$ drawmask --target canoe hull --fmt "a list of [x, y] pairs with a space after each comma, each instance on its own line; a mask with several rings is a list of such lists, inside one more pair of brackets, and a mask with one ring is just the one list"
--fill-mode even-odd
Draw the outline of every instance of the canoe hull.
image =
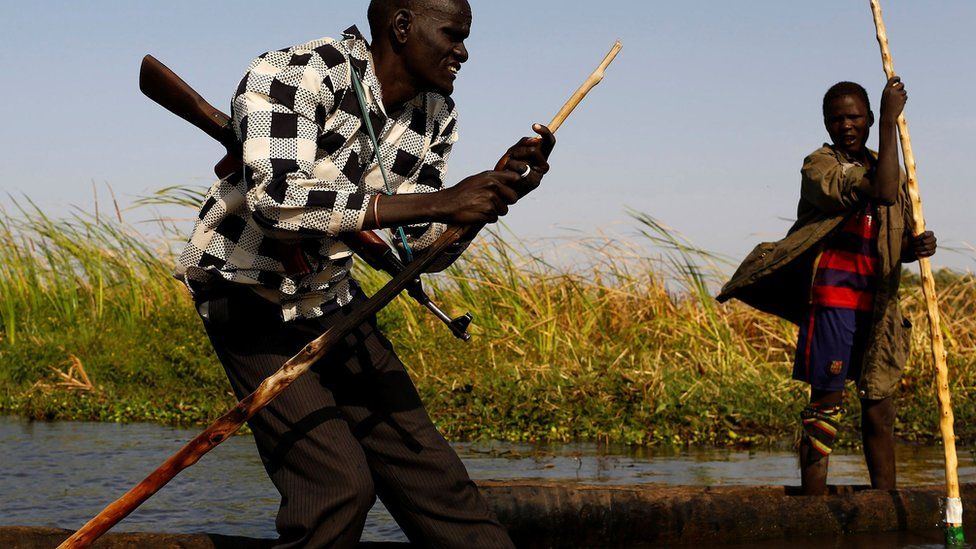
[[[727, 543], [804, 536], [866, 532], [923, 531], [938, 527], [942, 519], [943, 486], [918, 487], [889, 491], [883, 491], [851, 486], [833, 487], [831, 495], [819, 497], [799, 496], [796, 487], [770, 486], [739, 487], [627, 486], [595, 486], [523, 482], [483, 482], [482, 489], [519, 546], [615, 546], [638, 547], [642, 545]], [[976, 506], [976, 485], [965, 485], [963, 489], [964, 508]]]
[[[940, 526], [944, 486], [931, 486], [882, 491], [850, 486], [833, 487], [831, 495], [818, 497], [798, 496], [796, 487], [762, 486], [695, 487], [651, 485], [590, 485], [570, 483], [530, 481], [480, 481], [478, 485], [519, 547], [623, 547], [746, 542], [755, 540], [865, 532], [926, 531]], [[97, 547], [182, 547], [191, 549], [267, 547], [269, 541], [205, 534], [195, 535], [110, 533], [101, 540]], [[0, 547], [53, 547], [70, 535], [70, 531], [48, 528], [0, 527]], [[971, 510], [976, 503], [976, 483], [962, 486], [963, 507]], [[364, 544], [364, 547], [390, 547], [398, 544]]]

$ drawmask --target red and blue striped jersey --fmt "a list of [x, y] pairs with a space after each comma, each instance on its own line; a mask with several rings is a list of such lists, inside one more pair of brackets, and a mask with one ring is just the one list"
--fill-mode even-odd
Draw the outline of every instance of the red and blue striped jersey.
[[866, 202], [861, 209], [849, 217], [837, 232], [828, 239], [818, 261], [812, 288], [812, 304], [823, 306], [869, 311], [873, 309], [878, 263], [877, 243], [879, 226], [874, 205], [870, 202]]

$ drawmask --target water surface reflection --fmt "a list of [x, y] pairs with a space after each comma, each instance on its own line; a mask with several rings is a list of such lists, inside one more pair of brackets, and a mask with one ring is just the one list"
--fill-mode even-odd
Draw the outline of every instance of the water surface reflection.
[[[146, 424], [125, 425], [75, 422], [44, 423], [0, 416], [0, 446], [4, 460], [0, 472], [0, 525], [25, 525], [76, 528], [141, 479], [198, 432]], [[647, 483], [698, 485], [799, 484], [795, 457], [788, 451], [740, 451], [705, 449], [682, 451], [599, 447], [593, 444], [533, 445], [498, 443], [455, 444], [474, 479], [542, 479], [614, 484]], [[231, 438], [171, 482], [117, 527], [119, 531], [203, 532], [273, 538], [277, 494], [264, 473], [249, 435]], [[941, 448], [900, 445], [898, 449], [899, 478], [902, 485], [937, 484], [943, 481]], [[867, 472], [860, 454], [842, 451], [831, 457], [831, 483], [866, 484]], [[364, 539], [375, 541], [405, 540], [381, 504], [377, 504], [368, 520]], [[976, 465], [968, 448], [960, 447], [960, 481], [976, 483]]]

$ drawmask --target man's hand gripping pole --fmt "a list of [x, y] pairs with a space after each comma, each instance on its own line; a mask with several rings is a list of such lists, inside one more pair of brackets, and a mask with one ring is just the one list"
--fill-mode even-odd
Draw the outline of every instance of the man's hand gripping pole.
[[[172, 456], [142, 481], [108, 506], [60, 545], [59, 549], [88, 547], [100, 536], [128, 515], [183, 470], [197, 462], [202, 456], [235, 433], [243, 423], [261, 410], [353, 330], [383, 308], [466, 234], [468, 226], [449, 226], [427, 252], [408, 265], [351, 314], [304, 347], [298, 354], [290, 359], [275, 373], [264, 380], [258, 388]], [[599, 67], [574, 94], [549, 124], [554, 133], [585, 96], [603, 78], [603, 72], [622, 47], [618, 41]]]

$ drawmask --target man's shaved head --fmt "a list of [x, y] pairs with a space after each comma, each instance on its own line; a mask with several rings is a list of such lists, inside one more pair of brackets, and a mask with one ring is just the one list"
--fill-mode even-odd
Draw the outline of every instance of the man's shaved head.
[[393, 13], [400, 9], [414, 9], [413, 6], [422, 0], [371, 0], [367, 13], [367, 17], [371, 33], [374, 40], [389, 21]]
[[390, 93], [401, 100], [392, 86], [399, 86], [407, 100], [420, 92], [435, 92], [448, 97], [453, 91], [458, 72], [469, 56], [463, 41], [469, 36], [472, 16], [468, 0], [371, 0], [367, 13], [372, 37], [371, 51], [378, 68], [377, 74], [383, 86], [384, 98]]
[[367, 13], [367, 17], [372, 37], [374, 42], [390, 23], [393, 14], [400, 9], [405, 9], [417, 12], [425, 11], [429, 12], [438, 11], [447, 11], [460, 5], [463, 11], [471, 12], [466, 0], [371, 0]]

